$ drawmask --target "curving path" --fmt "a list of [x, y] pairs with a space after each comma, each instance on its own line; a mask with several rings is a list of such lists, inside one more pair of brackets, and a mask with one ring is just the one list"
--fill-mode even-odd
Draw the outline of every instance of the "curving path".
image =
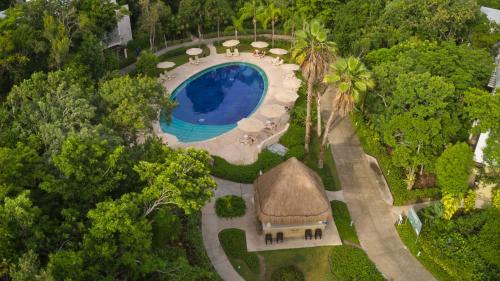
[[[344, 197], [352, 219], [355, 225], [360, 243], [369, 257], [388, 280], [403, 281], [427, 281], [436, 280], [405, 247], [396, 231], [391, 213], [391, 206], [385, 202], [377, 184], [377, 179], [369, 164], [349, 118], [337, 119], [329, 136], [330, 145], [335, 161], [338, 174], [342, 185]], [[330, 88], [325, 95], [325, 99], [331, 98], [334, 92]], [[325, 103], [324, 110], [329, 110], [328, 103]]]

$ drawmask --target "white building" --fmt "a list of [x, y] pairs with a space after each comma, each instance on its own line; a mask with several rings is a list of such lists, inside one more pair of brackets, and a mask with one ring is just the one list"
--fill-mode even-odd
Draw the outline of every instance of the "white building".
[[[120, 11], [118, 10], [115, 12], [122, 17], [119, 20], [115, 29], [110, 33], [106, 37], [103, 41], [107, 48], [111, 48], [117, 46], [126, 46], [128, 42], [133, 39], [132, 34], [131, 23], [129, 15], [120, 15]], [[122, 8], [123, 9], [129, 10], [128, 5], [123, 5]], [[116, 3], [116, 0], [111, 0], [111, 2]]]

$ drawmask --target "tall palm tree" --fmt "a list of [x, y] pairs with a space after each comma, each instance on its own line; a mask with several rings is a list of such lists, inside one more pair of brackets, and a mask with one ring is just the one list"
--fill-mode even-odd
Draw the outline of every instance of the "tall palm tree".
[[257, 39], [257, 11], [262, 5], [261, 1], [259, 0], [254, 0], [246, 2], [245, 2], [244, 6], [240, 9], [239, 14], [240, 12], [240, 17], [239, 19], [240, 23], [248, 19], [252, 19], [253, 26], [254, 30], [254, 41], [258, 40]]
[[328, 138], [329, 133], [333, 123], [335, 113], [342, 117], [344, 117], [353, 110], [356, 105], [362, 104], [366, 91], [374, 87], [375, 83], [371, 76], [370, 72], [360, 60], [354, 57], [350, 57], [347, 59], [340, 59], [334, 64], [330, 64], [330, 73], [324, 77], [324, 82], [335, 86], [337, 90], [336, 96], [332, 100], [332, 108], [326, 125], [324, 129], [323, 137], [321, 145], [318, 165], [321, 169], [323, 167], [324, 153]]
[[276, 22], [277, 22], [282, 15], [282, 8], [281, 8], [274, 3], [274, 0], [268, 0], [266, 4], [260, 7], [258, 12], [257, 19], [261, 22], [264, 29], [266, 29], [269, 22], [271, 22], [272, 30], [272, 47], [274, 47], [275, 27]]
[[307, 96], [306, 119], [305, 150], [309, 153], [309, 147], [311, 131], [311, 106], [314, 90], [314, 84], [320, 81], [322, 81], [328, 66], [334, 57], [336, 49], [336, 44], [328, 40], [327, 36], [329, 31], [317, 20], [313, 20], [310, 24], [304, 24], [304, 30], [296, 31], [297, 41], [291, 53], [292, 58], [299, 64], [300, 64], [303, 75], [307, 80]]

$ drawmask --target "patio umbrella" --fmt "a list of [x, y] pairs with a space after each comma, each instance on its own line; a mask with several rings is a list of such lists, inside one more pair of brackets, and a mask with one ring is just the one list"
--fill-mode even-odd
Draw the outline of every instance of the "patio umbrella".
[[259, 113], [264, 116], [268, 118], [275, 118], [280, 117], [286, 113], [285, 107], [280, 105], [274, 104], [267, 104], [269, 105], [265, 105], [261, 106]]
[[236, 46], [241, 42], [238, 40], [230, 39], [232, 40], [228, 40], [222, 43], [224, 44], [221, 44], [225, 47], [231, 48]]
[[270, 49], [270, 52], [273, 54], [278, 55], [278, 56], [287, 54], [288, 52], [287, 50], [279, 48], [274, 48]]
[[296, 71], [300, 69], [300, 66], [296, 64], [285, 64], [281, 65], [281, 68], [287, 71]]
[[195, 56], [200, 55], [203, 51], [202, 49], [198, 48], [191, 48], [187, 50], [186, 49], [186, 54], [190, 55], [191, 56]]
[[299, 96], [299, 95], [295, 93], [285, 92], [282, 91], [282, 92], [277, 93], [274, 97], [277, 101], [285, 103], [288, 103], [295, 102]]
[[268, 47], [270, 45], [266, 42], [260, 41], [254, 41], [256, 42], [252, 42], [251, 45], [253, 47], [259, 49]]
[[157, 68], [162, 69], [167, 69], [172, 67], [176, 65], [175, 64], [174, 62], [167, 61], [165, 61], [157, 64]]
[[260, 120], [253, 118], [244, 118], [237, 122], [237, 127], [243, 131], [250, 133], [255, 133], [263, 130], [265, 126]]

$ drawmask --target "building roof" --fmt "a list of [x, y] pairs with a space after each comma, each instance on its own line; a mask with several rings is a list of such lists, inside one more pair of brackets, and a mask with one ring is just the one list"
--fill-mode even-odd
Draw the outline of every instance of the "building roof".
[[485, 14], [491, 22], [492, 20], [498, 24], [500, 24], [500, 10], [487, 7], [484, 7], [484, 6], [480, 8], [481, 12]]
[[291, 158], [284, 162], [257, 178], [254, 183], [255, 191], [255, 203], [258, 217], [261, 222], [265, 224], [269, 223], [274, 224], [297, 224], [310, 223], [329, 220], [331, 217], [331, 207], [321, 180], [317, 174], [295, 158]]

